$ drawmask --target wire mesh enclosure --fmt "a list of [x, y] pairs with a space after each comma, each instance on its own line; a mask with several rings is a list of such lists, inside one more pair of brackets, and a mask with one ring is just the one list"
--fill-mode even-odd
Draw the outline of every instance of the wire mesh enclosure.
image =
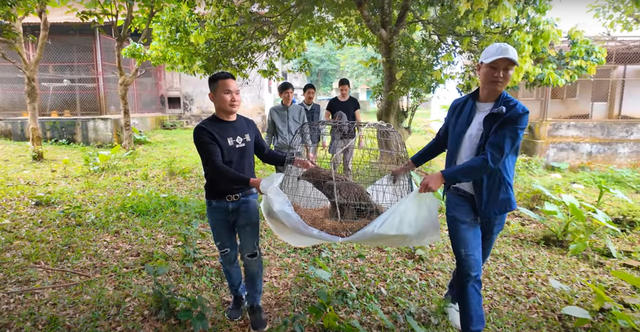
[[[281, 189], [288, 197], [297, 213], [304, 222], [315, 228], [336, 236], [346, 237], [360, 230], [412, 191], [412, 181], [409, 174], [394, 182], [390, 175], [391, 171], [409, 160], [408, 152], [400, 134], [391, 125], [381, 122], [361, 123], [349, 121], [319, 121], [306, 123], [299, 128], [291, 142], [292, 149], [281, 184]], [[305, 171], [291, 165], [294, 157], [314, 159], [317, 166]], [[308, 153], [318, 151], [314, 156]]]
[[[112, 37], [102, 34], [97, 34], [90, 27], [78, 28], [81, 32], [72, 27], [53, 25], [38, 68], [38, 88], [40, 96], [38, 111], [40, 117], [59, 116], [97, 116], [120, 113], [120, 101], [118, 93], [118, 80], [115, 51], [115, 41]], [[165, 111], [164, 68], [152, 66], [149, 62], [144, 62], [141, 67], [138, 77], [130, 87], [128, 98], [131, 113], [152, 113]], [[24, 89], [24, 75], [10, 62], [0, 59], [0, 117], [17, 117], [24, 116], [27, 110]], [[25, 46], [28, 58], [33, 58], [36, 47], [33, 41], [27, 39]], [[134, 63], [132, 59], [124, 58], [122, 63], [126, 73], [131, 72]], [[8, 50], [7, 57], [21, 65], [20, 59], [16, 53]]]
[[[634, 121], [640, 120], [640, 110], [637, 106], [636, 92], [640, 84], [640, 37], [627, 36], [623, 37], [605, 36], [592, 38], [595, 43], [607, 49], [606, 64], [598, 66], [595, 75], [584, 75], [574, 82], [562, 86], [550, 87], [533, 87], [528, 90], [522, 82], [518, 89], [509, 92], [528, 107], [530, 111], [529, 120], [587, 121], [607, 121], [611, 120]], [[569, 49], [569, 44], [562, 44], [560, 48]]]

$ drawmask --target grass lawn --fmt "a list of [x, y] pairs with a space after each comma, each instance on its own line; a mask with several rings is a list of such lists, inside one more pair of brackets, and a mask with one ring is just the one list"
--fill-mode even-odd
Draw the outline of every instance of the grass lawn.
[[[140, 146], [134, 153], [95, 165], [95, 171], [85, 164], [85, 157], [99, 149], [93, 147], [46, 145], [45, 162], [31, 163], [26, 143], [0, 141], [0, 331], [184, 331], [192, 329], [191, 322], [179, 320], [204, 307], [208, 324], [213, 331], [247, 331], [248, 320], [230, 324], [222, 314], [230, 299], [205, 215], [202, 169], [188, 129], [147, 133], [152, 143]], [[304, 331], [323, 331], [322, 324], [334, 321], [344, 326], [335, 330], [392, 331], [453, 331], [442, 308], [442, 297], [454, 265], [445, 222], [441, 220], [442, 240], [426, 248], [392, 248], [345, 244], [329, 244], [306, 248], [291, 247], [275, 236], [264, 222], [261, 232], [265, 263], [263, 304], [275, 330], [282, 330], [298, 314], [306, 314]], [[639, 273], [627, 265], [640, 259], [638, 223], [640, 208], [608, 193], [600, 208], [611, 215], [622, 233], [600, 231], [600, 237], [609, 236], [618, 253], [612, 258], [604, 241], [596, 241], [582, 254], [569, 256], [567, 247], [549, 245], [541, 240], [549, 232], [542, 224], [518, 212], [511, 214], [507, 226], [499, 238], [483, 275], [487, 331], [609, 331], [605, 310], [588, 328], [573, 328], [574, 318], [561, 313], [563, 307], [574, 304], [592, 310], [595, 297], [583, 280], [599, 284], [616, 300], [639, 293], [610, 275], [612, 270]], [[636, 202], [639, 198], [640, 178], [636, 170], [586, 170], [562, 167], [551, 172], [534, 159], [523, 158], [518, 165], [517, 192], [521, 205], [533, 209], [546, 199], [533, 185], [538, 182], [554, 193], [566, 192], [592, 204], [598, 199], [597, 181], [602, 181]], [[144, 265], [169, 270], [154, 282]], [[431, 137], [415, 135], [410, 144], [419, 150]], [[268, 176], [274, 168], [257, 163], [258, 176]], [[567, 291], [552, 287], [550, 277], [571, 288]], [[182, 306], [181, 314], [162, 307], [162, 303]], [[63, 287], [24, 291], [29, 288], [68, 284]], [[441, 168], [441, 158], [425, 168]], [[573, 189], [573, 183], [583, 184], [584, 189]], [[54, 272], [43, 267], [69, 270]]]

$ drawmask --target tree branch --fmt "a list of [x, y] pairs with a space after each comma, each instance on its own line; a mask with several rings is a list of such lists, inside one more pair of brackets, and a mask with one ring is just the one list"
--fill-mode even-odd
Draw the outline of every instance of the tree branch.
[[406, 21], [412, 2], [411, 0], [403, 0], [402, 4], [397, 17], [396, 22], [392, 29], [390, 34], [391, 38], [395, 38], [399, 33], [406, 25]]
[[151, 32], [150, 25], [156, 13], [155, 10], [154, 5], [151, 5], [149, 14], [142, 34], [138, 41], [138, 42], [143, 43], [149, 36]]
[[[156, 13], [154, 9], [154, 5], [152, 4], [150, 8], [150, 11], [147, 18], [143, 32], [139, 40], [137, 40], [141, 43], [143, 43], [145, 39], [147, 39], [150, 33], [150, 25]], [[143, 63], [136, 60], [132, 71], [130, 74], [128, 79], [133, 80], [139, 76], [138, 72], [142, 64]]]
[[392, 18], [393, 16], [393, 12], [391, 0], [382, 0], [380, 4], [380, 25], [382, 30], [388, 31], [390, 30]]
[[[22, 24], [22, 20], [17, 20], [19, 21], [12, 22], [13, 28], [16, 35], [16, 39], [13, 44], [15, 50], [23, 64], [22, 70], [26, 78], [26, 72], [29, 68], [29, 61], [27, 57], [25, 46], [24, 36], [24, 32]], [[13, 11], [14, 16], [17, 17], [18, 15], [17, 9], [14, 6]]]
[[146, 69], [141, 69], [143, 70], [139, 70], [138, 75], [137, 73], [136, 78], [140, 77], [141, 76], [145, 73], [146, 73]]
[[32, 61], [32, 66], [37, 67], [44, 54], [44, 50], [46, 43], [48, 39], [50, 25], [48, 20], [48, 16], [46, 12], [46, 3], [41, 1], [40, 6], [37, 10], [38, 15], [41, 20], [40, 29], [40, 34], [38, 37], [38, 41], [36, 49], [35, 56]]
[[289, 11], [290, 11], [296, 7], [296, 5], [295, 4], [290, 6], [280, 13], [277, 14], [273, 16], [264, 15], [260, 15], [260, 18], [269, 19], [273, 19], [282, 16]]
[[0, 43], [12, 45], [15, 43], [9, 39], [1, 37], [0, 38]]
[[70, 273], [80, 275], [86, 277], [91, 278], [94, 277], [88, 274], [76, 271], [65, 269], [54, 268], [43, 266], [32, 265], [31, 268], [33, 268], [45, 270]]
[[[132, 23], [133, 17], [133, 4], [130, 4], [127, 0], [126, 10], [127, 8], [126, 17], [124, 22], [122, 25], [122, 30], [118, 38], [119, 39], [125, 40], [129, 37], [130, 33], [129, 30]], [[117, 26], [115, 27], [117, 30]], [[117, 21], [116, 24], [117, 25]]]
[[117, 24], [119, 17], [119, 13], [117, 7], [117, 3], [116, 5], [115, 1], [110, 3], [110, 9], [111, 9], [110, 13], [112, 13], [114, 21], [112, 23], [112, 34], [113, 32], [115, 38], [118, 39], [120, 38], [120, 32], [118, 29]]
[[353, 0], [364, 21], [367, 27], [373, 34], [377, 36], [382, 40], [386, 40], [387, 36], [385, 31], [379, 26], [378, 22], [376, 22], [367, 8], [364, 0]]
[[0, 57], [5, 60], [12, 64], [19, 70], [24, 74], [26, 75], [24, 68], [19, 65], [18, 65], [17, 61], [8, 58], [2, 49], [0, 49]]
[[100, 275], [86, 279], [81, 281], [63, 284], [52, 285], [48, 286], [30, 288], [11, 291], [5, 292], [2, 294], [8, 294], [23, 293], [48, 289], [68, 287], [77, 285], [86, 282], [97, 279], [106, 277], [108, 278], [116, 275], [119, 273], [126, 273], [141, 270], [145, 267], [138, 267], [119, 272], [115, 272], [111, 274], [105, 275]]

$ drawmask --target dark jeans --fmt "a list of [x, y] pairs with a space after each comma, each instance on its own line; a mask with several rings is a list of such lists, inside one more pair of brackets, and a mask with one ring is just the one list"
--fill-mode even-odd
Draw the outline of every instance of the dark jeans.
[[[231, 293], [235, 296], [245, 296], [245, 287], [238, 259], [238, 252], [243, 260], [247, 300], [249, 305], [260, 305], [263, 289], [263, 263], [259, 243], [259, 230], [260, 226], [257, 193], [253, 193], [236, 201], [227, 201], [223, 199], [206, 201], [208, 221], [212, 232], [214, 241], [219, 253], [219, 259]], [[239, 236], [239, 245], [235, 237]]]
[[451, 302], [459, 305], [462, 332], [481, 332], [485, 326], [485, 317], [483, 307], [483, 301], [481, 292], [482, 284], [481, 278], [483, 265], [489, 257], [493, 246], [498, 235], [503, 229], [506, 221], [506, 214], [489, 219], [479, 218], [474, 196], [461, 189], [453, 187], [446, 192], [446, 216], [451, 244], [456, 260], [456, 266], [449, 284], [446, 297], [450, 298]]

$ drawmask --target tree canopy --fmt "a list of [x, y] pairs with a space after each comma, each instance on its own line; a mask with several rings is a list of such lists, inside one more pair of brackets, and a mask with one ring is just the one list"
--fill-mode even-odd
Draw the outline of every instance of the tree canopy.
[[594, 13], [594, 17], [604, 24], [605, 27], [615, 32], [631, 32], [640, 29], [640, 0], [599, 0], [589, 6], [590, 10], [589, 11]]
[[[529, 86], [560, 86], [573, 82], [581, 76], [594, 74], [596, 66], [605, 63], [606, 52], [574, 28], [564, 36], [555, 21], [544, 16], [551, 7], [551, 0], [494, 0], [488, 1], [466, 0], [424, 0], [342, 0], [334, 1], [262, 0], [250, 3], [227, 0], [217, 1], [207, 0], [201, 11], [195, 12], [185, 5], [163, 10], [153, 22], [154, 36], [147, 58], [157, 63], [166, 63], [169, 68], [192, 74], [206, 75], [223, 68], [243, 77], [256, 68], [265, 78], [278, 76], [277, 62], [299, 59], [300, 70], [310, 72], [311, 62], [306, 43], [312, 40], [320, 45], [330, 41], [340, 48], [351, 44], [373, 50], [378, 56], [370, 56], [361, 62], [378, 77], [373, 86], [374, 95], [379, 101], [378, 119], [388, 122], [399, 128], [409, 115], [399, 108], [398, 102], [402, 96], [410, 96], [414, 102], [419, 103], [447, 80], [458, 79], [460, 93], [468, 92], [477, 85], [474, 66], [482, 50], [493, 42], [509, 42], [519, 51], [521, 65], [516, 70], [511, 83], [515, 88], [522, 80]], [[323, 55], [328, 67], [336, 66], [330, 55]], [[563, 37], [568, 40], [568, 47], [556, 49]], [[353, 81], [361, 78], [362, 72], [354, 71], [350, 74]], [[462, 70], [455, 70], [458, 64]]]
[[380, 57], [378, 53], [372, 48], [352, 45], [339, 48], [334, 42], [328, 41], [322, 44], [312, 41], [307, 43], [306, 50], [301, 57], [291, 62], [292, 70], [296, 71], [305, 69], [311, 83], [315, 84], [317, 89], [324, 92], [330, 91], [335, 80], [342, 77], [348, 77], [353, 88], [362, 85], [374, 86], [378, 85], [380, 80], [380, 75], [376, 72], [374, 67], [368, 65], [372, 61], [378, 61]]
[[[400, 97], [408, 95], [416, 102], [421, 102], [423, 98], [450, 79], [458, 79], [460, 93], [470, 92], [477, 84], [475, 73], [475, 63], [484, 48], [494, 42], [508, 42], [518, 50], [521, 64], [514, 73], [511, 85], [516, 87], [522, 80], [529, 86], [557, 86], [571, 83], [581, 76], [594, 74], [596, 66], [604, 63], [607, 51], [596, 45], [576, 29], [567, 32], [568, 48], [558, 50], [554, 47], [562, 42], [562, 33], [554, 20], [545, 16], [551, 5], [550, 0], [436, 1], [394, 0], [355, 0], [325, 3], [323, 15], [331, 16], [336, 28], [325, 32], [314, 26], [301, 24], [296, 32], [318, 35], [328, 38], [338, 35], [344, 36], [347, 43], [375, 48], [382, 57], [368, 64], [377, 67], [381, 77], [380, 83], [374, 89], [375, 96], [381, 101], [378, 119], [391, 123], [398, 127], [409, 115], [398, 109], [397, 102]], [[462, 59], [462, 70], [455, 71], [456, 59]]]

